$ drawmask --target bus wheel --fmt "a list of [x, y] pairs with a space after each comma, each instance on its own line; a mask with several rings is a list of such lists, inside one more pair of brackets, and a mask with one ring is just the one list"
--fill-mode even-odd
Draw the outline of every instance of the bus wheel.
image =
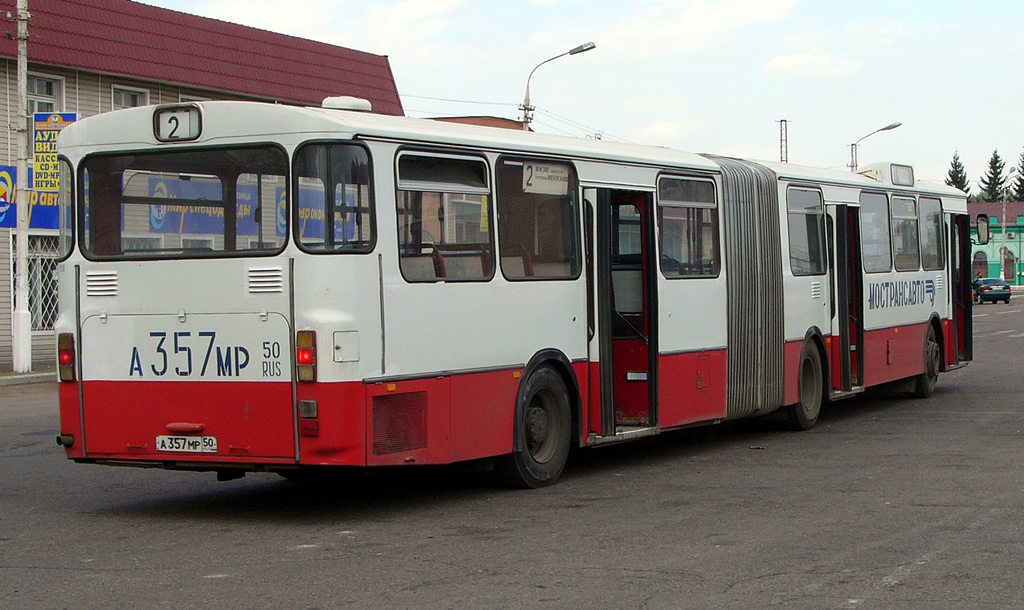
[[808, 430], [814, 426], [820, 413], [822, 398], [823, 381], [820, 354], [812, 342], [808, 341], [804, 344], [800, 360], [798, 379], [799, 398], [796, 404], [787, 407], [787, 426], [793, 430]]
[[571, 442], [571, 416], [567, 391], [560, 375], [550, 368], [544, 367], [535, 370], [524, 383], [520, 390], [515, 419], [515, 448], [511, 454], [499, 457], [496, 462], [496, 471], [501, 481], [510, 487], [535, 488], [550, 485], [558, 479], [566, 462]]
[[929, 325], [926, 337], [924, 355], [925, 371], [916, 377], [913, 392], [913, 396], [917, 398], [926, 398], [932, 395], [938, 380], [938, 376], [941, 365], [941, 351], [933, 327]]

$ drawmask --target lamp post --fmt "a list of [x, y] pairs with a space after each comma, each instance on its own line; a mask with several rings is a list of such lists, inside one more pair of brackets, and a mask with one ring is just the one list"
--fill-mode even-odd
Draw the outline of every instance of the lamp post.
[[527, 80], [524, 98], [520, 108], [523, 113], [523, 118], [522, 122], [524, 131], [528, 131], [530, 122], [532, 121], [532, 114], [535, 108], [531, 105], [530, 98], [530, 81], [534, 73], [540, 66], [559, 58], [568, 55], [574, 55], [594, 49], [597, 46], [592, 42], [587, 42], [565, 52], [545, 60], [536, 65], [530, 72]]
[[902, 125], [900, 122], [894, 122], [875, 130], [860, 138], [850, 145], [850, 152], [851, 158], [849, 167], [850, 167], [851, 172], [856, 172], [858, 167], [857, 156], [857, 147], [860, 142], [869, 137], [877, 133], [894, 129]]
[[1011, 167], [1007, 173], [1001, 184], [1001, 192], [1002, 208], [1000, 220], [1001, 238], [1001, 247], [999, 253], [1000, 260], [999, 260], [1001, 276], [1006, 280], [1005, 260], [1007, 256], [1006, 243], [1006, 235], [1008, 223], [1006, 216], [1006, 204], [1009, 194], [1009, 187], [1004, 185], [1011, 182], [1013, 176], [1017, 169], [1016, 167]]

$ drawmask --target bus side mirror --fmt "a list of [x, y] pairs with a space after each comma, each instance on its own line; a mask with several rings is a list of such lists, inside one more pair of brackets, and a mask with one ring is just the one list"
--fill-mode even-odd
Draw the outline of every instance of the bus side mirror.
[[979, 214], [977, 218], [977, 236], [976, 245], [986, 245], [989, 241], [990, 232], [989, 219], [987, 215], [983, 214]]

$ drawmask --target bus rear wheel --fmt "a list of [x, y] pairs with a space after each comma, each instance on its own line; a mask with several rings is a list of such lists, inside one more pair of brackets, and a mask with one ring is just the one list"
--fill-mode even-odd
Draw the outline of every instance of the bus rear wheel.
[[788, 406], [786, 424], [791, 430], [808, 430], [814, 426], [819, 416], [822, 402], [823, 387], [822, 366], [819, 352], [812, 342], [806, 341], [802, 350], [798, 375], [799, 398], [797, 403]]
[[937, 341], [935, 332], [933, 327], [929, 325], [926, 337], [924, 353], [924, 357], [925, 371], [915, 378], [913, 396], [917, 398], [927, 398], [931, 396], [936, 386], [941, 365], [941, 352], [940, 347]]
[[502, 483], [511, 487], [526, 488], [536, 488], [550, 485], [558, 479], [566, 463], [571, 443], [571, 417], [568, 394], [561, 376], [550, 367], [541, 367], [532, 372], [520, 388], [514, 427], [514, 449], [512, 453], [498, 458], [495, 465], [498, 476]]

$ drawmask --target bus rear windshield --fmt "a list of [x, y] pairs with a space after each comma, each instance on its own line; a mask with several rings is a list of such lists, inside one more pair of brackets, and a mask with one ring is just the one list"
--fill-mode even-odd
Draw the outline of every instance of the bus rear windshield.
[[80, 199], [83, 203], [79, 221], [82, 249], [90, 258], [199, 258], [209, 256], [265, 254], [280, 251], [285, 244], [288, 230], [287, 195], [287, 157], [284, 151], [274, 146], [243, 147], [92, 156], [83, 161], [80, 173]]

